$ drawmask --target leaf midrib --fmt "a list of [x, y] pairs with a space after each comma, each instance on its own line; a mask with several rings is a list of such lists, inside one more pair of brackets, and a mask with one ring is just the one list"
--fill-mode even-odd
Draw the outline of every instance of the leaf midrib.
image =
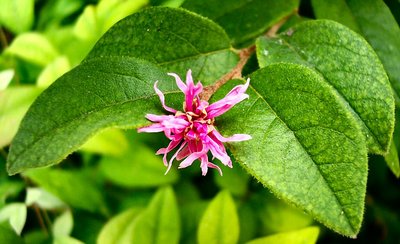
[[292, 132], [296, 140], [304, 151], [306, 152], [307, 157], [311, 160], [318, 170], [319, 174], [323, 180], [323, 181], [329, 190], [335, 198], [337, 204], [341, 209], [344, 213], [346, 222], [351, 229], [353, 233], [356, 233], [355, 228], [351, 225], [347, 211], [342, 206], [342, 204], [338, 198], [335, 192], [327, 182], [319, 167], [319, 166], [310, 155], [306, 149], [304, 147], [297, 136], [295, 131], [290, 128], [288, 124], [284, 122], [281, 118], [269, 104], [263, 96], [250, 84], [249, 87], [257, 94], [258, 98], [258, 99], [262, 99], [271, 110], [276, 117], [276, 119], [278, 119], [283, 123], [286, 128]]

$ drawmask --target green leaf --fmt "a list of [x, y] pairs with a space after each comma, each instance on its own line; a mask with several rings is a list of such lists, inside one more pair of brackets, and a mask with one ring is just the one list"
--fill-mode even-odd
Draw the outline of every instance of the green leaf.
[[[160, 89], [168, 94], [179, 93], [172, 79], [152, 64], [132, 58], [107, 57], [105, 58], [93, 59], [82, 64], [60, 78], [41, 94], [28, 111], [10, 148], [8, 159], [8, 174], [14, 174], [30, 168], [52, 165], [58, 163], [69, 154], [78, 149], [89, 137], [107, 127], [138, 127], [148, 123], [144, 116], [148, 113], [162, 114], [162, 108], [158, 96], [154, 93], [153, 85], [155, 81], [159, 80]], [[171, 96], [166, 98], [169, 104], [175, 106]], [[181, 106], [181, 98], [175, 107]]]
[[192, 69], [194, 77], [206, 84], [210, 84], [232, 69], [238, 61], [238, 57], [232, 49], [228, 38], [223, 30], [219, 26], [207, 19], [189, 12], [182, 9], [174, 9], [159, 7], [147, 8], [122, 20], [112, 27], [97, 43], [86, 59], [87, 61], [97, 57], [117, 56], [134, 57], [147, 60], [161, 66], [165, 71], [178, 73], [184, 78], [188, 69]]
[[272, 235], [265, 237], [256, 239], [249, 242], [246, 243], [248, 244], [273, 244], [277, 243], [284, 244], [316, 244], [319, 233], [319, 228], [317, 227], [309, 227], [302, 229], [298, 230], [289, 232], [277, 233], [279, 234]]
[[20, 182], [10, 181], [2, 181], [0, 185], [0, 208], [2, 208], [6, 203], [7, 198], [11, 196], [12, 197], [16, 196], [23, 190], [25, 186], [24, 183]]
[[34, 32], [28, 32], [30, 33], [25, 33], [17, 36], [13, 41], [9, 47], [4, 52], [8, 54], [14, 55], [22, 59], [33, 63], [42, 66], [44, 66], [52, 62], [59, 54], [50, 41], [42, 34]]
[[228, 170], [223, 171], [223, 176], [220, 175], [218, 171], [213, 171], [214, 178], [216, 183], [220, 188], [228, 190], [232, 195], [239, 196], [243, 196], [246, 194], [248, 187], [249, 178], [250, 178], [248, 173], [241, 167], [238, 165]]
[[398, 178], [400, 178], [400, 165], [398, 152], [395, 144], [394, 141], [392, 141], [389, 151], [384, 157], [387, 164], [390, 169], [394, 175]]
[[87, 151], [85, 152], [99, 153], [99, 154], [115, 156], [122, 155], [129, 150], [129, 143], [126, 138], [124, 134], [120, 129], [114, 128], [110, 128], [102, 131], [91, 138], [80, 147], [80, 150]]
[[257, 42], [257, 55], [261, 67], [274, 63], [284, 62], [289, 63], [296, 63], [308, 66], [317, 71], [322, 78], [334, 88], [339, 97], [347, 103], [347, 109], [352, 112], [353, 116], [358, 122], [367, 138], [369, 152], [383, 154], [387, 152], [394, 128], [394, 100], [389, 81], [381, 63], [373, 50], [364, 39], [349, 29], [335, 22], [326, 20], [308, 21], [300, 24], [275, 39], [260, 38]]
[[32, 86], [23, 86], [19, 87], [10, 87], [3, 91], [0, 91], [0, 148], [1, 148], [9, 144], [17, 132], [20, 123], [27, 110], [34, 100], [40, 93], [42, 89]]
[[53, 244], [83, 244], [85, 243], [81, 241], [69, 236], [56, 236], [54, 239], [54, 240]]
[[66, 210], [66, 211], [56, 218], [53, 224], [52, 229], [53, 236], [57, 237], [68, 236], [71, 234], [73, 227], [73, 218], [72, 214], [70, 210]]
[[[374, 49], [382, 62], [385, 68], [398, 99], [400, 99], [400, 70], [398, 66], [400, 62], [400, 28], [390, 10], [382, 0], [342, 0], [333, 2], [325, 1], [313, 0], [312, 4], [316, 17], [335, 20], [362, 34]], [[400, 100], [397, 100], [400, 106]]]
[[60, 56], [46, 66], [40, 74], [37, 80], [37, 86], [46, 88], [50, 85], [58, 78], [71, 69], [71, 66], [68, 59], [64, 56]]
[[26, 195], [25, 204], [28, 206], [35, 204], [41, 208], [42, 209], [51, 209], [64, 208], [66, 207], [65, 203], [61, 201], [61, 200], [50, 193], [41, 188], [35, 187], [36, 188], [30, 187], [25, 191], [27, 191]]
[[212, 200], [207, 208], [204, 213], [199, 224], [197, 236], [198, 236], [198, 243], [201, 244], [207, 243], [207, 244], [211, 243], [215, 244], [220, 243], [237, 243], [239, 236], [239, 223], [237, 211], [235, 204], [229, 192], [227, 191], [222, 191]]
[[137, 208], [132, 208], [121, 213], [114, 217], [109, 221], [106, 224], [102, 229], [97, 239], [97, 244], [125, 244], [121, 241], [131, 236], [132, 228], [132, 224], [136, 218], [143, 209]]
[[21, 33], [29, 30], [33, 24], [34, 18], [34, 0], [14, 0], [10, 1], [4, 0], [6, 1], [0, 1], [0, 25], [4, 25], [14, 33]]
[[163, 187], [154, 196], [146, 210], [136, 218], [132, 231], [132, 234], [127, 243], [159, 244], [169, 243], [172, 244], [179, 243], [180, 235], [180, 219], [177, 204], [173, 190], [169, 187]]
[[4, 70], [0, 71], [0, 91], [2, 91], [6, 89], [10, 83], [14, 76], [14, 72], [15, 73], [13, 69], [6, 69], [8, 70]]
[[27, 171], [24, 175], [31, 179], [35, 183], [47, 191], [58, 197], [63, 201], [73, 207], [95, 212], [105, 213], [106, 211], [103, 197], [100, 191], [88, 177], [78, 172], [56, 169], [45, 168], [41, 169], [38, 169]]
[[[218, 126], [224, 135], [239, 133], [249, 134], [254, 138], [248, 141], [230, 145], [231, 151], [237, 160], [254, 176], [279, 197], [309, 213], [323, 224], [344, 235], [353, 236], [357, 234], [361, 225], [363, 214], [367, 175], [367, 152], [364, 138], [358, 125], [346, 107], [346, 105], [330, 85], [326, 83], [320, 75], [307, 67], [295, 64], [282, 63], [270, 65], [255, 72], [250, 76], [251, 86], [247, 92], [250, 97], [249, 101], [238, 104], [218, 120]], [[232, 82], [218, 94], [225, 94], [236, 82]]]
[[223, 27], [235, 45], [241, 44], [257, 37], [263, 34], [269, 28], [283, 18], [294, 12], [294, 10], [298, 8], [299, 4], [298, 0], [281, 1], [269, 0], [221, 0], [217, 1], [209, 0], [186, 0], [182, 6], [182, 7], [209, 18]]
[[18, 235], [20, 235], [25, 224], [27, 215], [27, 208], [25, 204], [23, 203], [12, 203], [3, 207], [0, 211], [0, 222], [4, 222], [4, 221], [8, 220], [11, 226]]
[[154, 187], [156, 186], [174, 183], [178, 178], [176, 170], [171, 170], [168, 174], [164, 175], [166, 170], [161, 158], [161, 157], [155, 155], [153, 150], [139, 143], [132, 143], [131, 147], [125, 153], [118, 156], [104, 156], [100, 162], [100, 168], [107, 179], [118, 185], [125, 187]]
[[24, 244], [23, 238], [22, 240], [13, 230], [12, 230], [4, 226], [0, 225], [0, 242], [3, 243], [4, 243], [23, 244]]

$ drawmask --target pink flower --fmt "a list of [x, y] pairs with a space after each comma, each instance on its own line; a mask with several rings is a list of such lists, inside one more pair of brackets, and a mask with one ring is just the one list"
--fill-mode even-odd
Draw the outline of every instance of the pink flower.
[[[179, 164], [179, 168], [185, 168], [191, 165], [195, 160], [199, 159], [202, 171], [202, 175], [206, 175], [208, 168], [216, 168], [222, 176], [222, 172], [219, 167], [208, 160], [208, 152], [218, 159], [225, 165], [232, 168], [232, 162], [226, 151], [223, 142], [231, 142], [242, 141], [251, 139], [251, 136], [246, 134], [236, 134], [227, 138], [223, 137], [214, 127], [214, 121], [216, 117], [226, 112], [235, 105], [248, 97], [245, 93], [249, 85], [249, 78], [244, 85], [239, 85], [235, 87], [222, 99], [210, 105], [205, 101], [200, 99], [199, 95], [203, 89], [203, 85], [199, 82], [195, 85], [192, 78], [191, 70], [188, 70], [186, 78], [186, 85], [177, 74], [169, 73], [169, 75], [174, 77], [179, 88], [185, 95], [185, 100], [182, 112], [169, 107], [165, 103], [165, 99], [163, 94], [157, 87], [158, 80], [154, 85], [154, 88], [161, 101], [163, 108], [173, 114], [167, 115], [161, 115], [147, 114], [146, 118], [155, 123], [145, 127], [139, 128], [137, 132], [164, 132], [165, 136], [171, 141], [167, 147], [159, 149], [156, 154], [163, 154], [163, 163], [168, 167], [166, 173], [169, 171], [174, 160], [183, 161]], [[171, 158], [167, 161], [167, 154], [176, 148], [178, 148]]]

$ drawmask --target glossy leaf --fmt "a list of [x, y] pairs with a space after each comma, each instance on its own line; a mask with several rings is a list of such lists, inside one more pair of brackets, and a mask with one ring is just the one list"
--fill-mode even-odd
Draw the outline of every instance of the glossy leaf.
[[209, 18], [223, 27], [235, 45], [243, 43], [263, 34], [270, 27], [286, 16], [294, 12], [297, 8], [299, 4], [298, 0], [281, 1], [269, 0], [221, 0], [217, 1], [209, 0], [187, 0], [183, 3], [182, 7]]
[[184, 10], [159, 7], [145, 9], [122, 20], [112, 27], [97, 43], [86, 59], [86, 61], [97, 57], [118, 56], [135, 57], [155, 63], [161, 66], [165, 71], [177, 73], [184, 77], [188, 69], [192, 69], [193, 75], [197, 80], [201, 80], [205, 84], [210, 84], [232, 69], [236, 64], [238, 60], [237, 56], [231, 49], [229, 40], [222, 28], [207, 19]]
[[160, 157], [155, 155], [154, 151], [139, 143], [133, 143], [129, 149], [125, 151], [125, 153], [118, 156], [106, 156], [101, 159], [100, 164], [100, 168], [107, 179], [118, 185], [125, 187], [152, 187], [174, 183], [178, 178], [176, 170], [172, 170], [167, 174], [165, 176], [166, 169]]
[[109, 221], [106, 224], [102, 229], [98, 236], [97, 241], [98, 244], [124, 244], [123, 240], [127, 238], [129, 239], [131, 235], [133, 223], [140, 212], [143, 210], [139, 208], [132, 208], [121, 213], [114, 217]]
[[26, 86], [22, 87], [11, 87], [3, 91], [0, 91], [0, 148], [1, 148], [9, 144], [17, 132], [20, 123], [27, 110], [34, 100], [40, 93], [42, 89], [32, 86]]
[[199, 224], [197, 235], [198, 241], [199, 244], [207, 244], [212, 243], [216, 244], [221, 243], [237, 243], [239, 236], [239, 223], [237, 211], [235, 204], [229, 192], [227, 191], [222, 191], [212, 200], [207, 208], [204, 213]]
[[15, 73], [13, 69], [6, 69], [8, 70], [4, 70], [0, 71], [0, 92], [6, 89], [10, 83], [13, 78]]
[[349, 29], [335, 22], [326, 20], [304, 22], [294, 27], [286, 33], [275, 39], [259, 38], [257, 45], [257, 55], [261, 67], [277, 62], [296, 63], [308, 66], [317, 71], [322, 78], [334, 88], [339, 97], [347, 103], [347, 109], [352, 112], [353, 116], [362, 128], [366, 136], [370, 152], [382, 154], [387, 152], [394, 128], [394, 100], [389, 81], [381, 63], [371, 47], [358, 35]]
[[[218, 120], [218, 126], [224, 135], [229, 135], [237, 132], [249, 134], [254, 138], [246, 142], [230, 145], [231, 150], [236, 159], [254, 176], [279, 197], [309, 213], [323, 224], [344, 235], [355, 236], [358, 232], [362, 222], [367, 175], [367, 152], [364, 138], [358, 125], [348, 110], [346, 105], [334, 90], [318, 73], [304, 66], [293, 64], [284, 63], [270, 65], [257, 71], [250, 76], [252, 88], [248, 90], [250, 99], [237, 105]], [[218, 94], [223, 94], [232, 87], [234, 82], [227, 86]]]
[[309, 227], [304, 229], [296, 230], [297, 231], [284, 232], [253, 240], [249, 242], [246, 243], [248, 244], [273, 244], [277, 243], [284, 244], [316, 244], [319, 233], [319, 228], [317, 227]]
[[33, 24], [34, 18], [34, 6], [35, 0], [14, 0], [10, 1], [6, 0], [4, 1], [0, 1], [0, 24], [5, 26], [15, 33], [21, 33], [29, 30]]
[[136, 127], [146, 124], [145, 113], [161, 113], [162, 106], [153, 88], [154, 81], [159, 80], [160, 89], [168, 93], [179, 90], [173, 84], [172, 79], [152, 64], [132, 58], [107, 57], [87, 61], [63, 76], [49, 87], [34, 103], [28, 111], [10, 148], [8, 159], [8, 173], [13, 174], [29, 168], [51, 165], [58, 163], [69, 154], [77, 149], [89, 138], [98, 131], [111, 126], [116, 127]]
[[[331, 19], [341, 23], [362, 34], [374, 49], [385, 67], [393, 88], [398, 99], [400, 99], [400, 71], [398, 65], [400, 62], [400, 28], [390, 10], [385, 4], [384, 0], [342, 0], [333, 2], [314, 0], [312, 4], [316, 17], [326, 19]], [[398, 100], [398, 104], [400, 104], [400, 100]]]
[[177, 204], [173, 190], [169, 187], [163, 187], [155, 195], [147, 208], [143, 213], [139, 215], [135, 221], [130, 238], [128, 243], [158, 244], [168, 243], [171, 244], [179, 243], [180, 235], [180, 219]]
[[93, 212], [102, 213], [106, 212], [104, 201], [100, 191], [88, 177], [77, 172], [55, 169], [44, 168], [42, 169], [37, 169], [28, 171], [24, 174], [35, 183], [47, 191], [58, 197], [66, 203], [74, 207], [87, 210]]

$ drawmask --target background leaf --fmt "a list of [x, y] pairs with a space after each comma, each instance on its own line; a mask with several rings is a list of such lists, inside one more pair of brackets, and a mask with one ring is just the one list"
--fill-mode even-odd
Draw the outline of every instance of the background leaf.
[[371, 47], [361, 37], [344, 26], [332, 21], [320, 20], [303, 22], [275, 39], [260, 38], [257, 43], [257, 56], [261, 67], [274, 63], [284, 62], [289, 63], [296, 63], [308, 66], [316, 70], [325, 81], [334, 87], [338, 95], [347, 102], [347, 108], [353, 115], [363, 129], [366, 136], [370, 152], [374, 153], [385, 154], [388, 149], [394, 129], [394, 100], [389, 81], [381, 63]]
[[12, 203], [3, 207], [0, 211], [0, 222], [7, 220], [9, 221], [10, 225], [17, 234], [20, 235], [25, 224], [27, 215], [27, 208], [25, 204], [23, 203]]
[[325, 1], [313, 0], [312, 4], [316, 18], [331, 19], [337, 21], [362, 34], [374, 49], [382, 62], [386, 70], [396, 95], [398, 104], [400, 104], [400, 70], [398, 66], [400, 62], [400, 29], [398, 24], [389, 9], [382, 0], [341, 0], [333, 2]]
[[248, 244], [272, 244], [276, 243], [285, 244], [313, 244], [317, 242], [317, 240], [319, 233], [319, 228], [317, 227], [310, 227], [306, 228], [294, 231], [280, 233], [262, 238], [256, 239], [249, 242], [246, 243]]
[[229, 192], [227, 191], [222, 191], [212, 200], [207, 208], [204, 213], [199, 224], [197, 236], [198, 236], [198, 244], [211, 243], [215, 244], [220, 243], [237, 243], [239, 236], [239, 223], [236, 206]]
[[157, 191], [157, 192], [144, 212], [137, 217], [132, 230], [132, 234], [128, 243], [158, 244], [169, 243], [174, 244], [179, 243], [180, 235], [180, 227], [181, 229], [179, 212], [173, 190], [169, 187], [164, 187]]
[[193, 75], [197, 80], [201, 80], [205, 84], [210, 84], [232, 69], [236, 65], [238, 58], [236, 54], [231, 49], [230, 42], [224, 31], [219, 26], [207, 19], [184, 10], [158, 7], [160, 8], [148, 8], [140, 12], [126, 18], [115, 25], [100, 39], [86, 59], [89, 60], [98, 57], [116, 56], [135, 57], [149, 61], [158, 64], [167, 72], [179, 73], [184, 78], [188, 69], [192, 69]]
[[231, 39], [232, 43], [236, 45], [242, 44], [263, 34], [269, 28], [283, 18], [294, 12], [299, 7], [299, 0], [280, 1], [268, 0], [221, 0], [217, 1], [209, 0], [187, 0], [183, 3], [182, 7], [209, 18], [222, 26]]
[[0, 225], [0, 242], [3, 243], [24, 244], [22, 243], [24, 243], [23, 239], [18, 236], [14, 231], [4, 226]]
[[24, 175], [28, 177], [35, 183], [47, 191], [53, 194], [71, 206], [93, 212], [102, 213], [106, 213], [106, 209], [104, 200], [99, 188], [92, 182], [89, 180], [87, 175], [82, 175], [82, 172], [62, 170], [58, 169], [42, 168], [44, 169], [38, 169], [27, 171]]
[[[218, 126], [224, 135], [228, 135], [240, 132], [250, 134], [254, 139], [230, 146], [233, 156], [254, 176], [278, 196], [307, 212], [327, 226], [344, 235], [355, 236], [358, 232], [362, 221], [367, 175], [367, 153], [364, 138], [356, 122], [342, 101], [327, 83], [315, 71], [300, 65], [283, 63], [270, 65], [255, 72], [250, 76], [251, 82], [251, 87], [248, 91], [250, 100], [237, 105], [218, 120]], [[218, 94], [224, 93], [235, 84], [230, 84]]]
[[14, 0], [10, 1], [4, 0], [6, 1], [0, 1], [0, 25], [4, 25], [14, 33], [21, 33], [29, 30], [33, 24], [34, 18], [34, 0]]
[[32, 86], [22, 86], [20, 87], [11, 87], [3, 91], [0, 91], [0, 148], [1, 148], [9, 144], [17, 132], [20, 123], [22, 119], [29, 107], [37, 96], [42, 92], [42, 89]]
[[138, 142], [133, 142], [129, 149], [119, 156], [106, 156], [101, 159], [100, 164], [100, 168], [107, 179], [118, 185], [125, 187], [154, 187], [173, 183], [177, 181], [178, 177], [176, 170], [171, 170], [168, 174], [164, 175], [166, 170], [161, 158], [155, 155], [154, 150], [151, 149]]

